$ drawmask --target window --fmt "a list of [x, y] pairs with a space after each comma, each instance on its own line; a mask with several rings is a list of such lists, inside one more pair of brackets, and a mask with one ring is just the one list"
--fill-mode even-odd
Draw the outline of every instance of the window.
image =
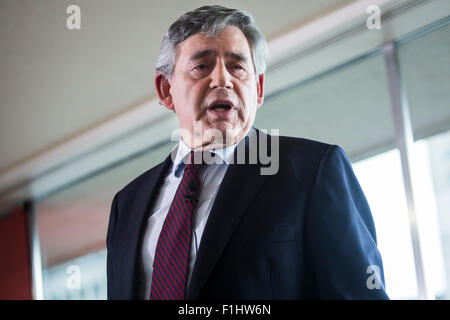
[[[416, 142], [422, 150], [431, 175], [426, 194], [435, 205], [431, 207], [437, 214], [434, 231], [438, 231], [430, 235], [436, 240], [437, 246], [435, 250], [439, 256], [441, 253], [444, 257], [438, 257], [439, 261], [439, 277], [440, 282], [436, 283], [437, 299], [450, 299], [450, 131]], [[442, 265], [446, 270], [440, 269]]]
[[450, 54], [450, 26], [448, 18], [423, 34], [408, 41], [400, 42], [398, 49], [398, 58], [401, 76], [410, 112], [412, 128], [415, 142], [414, 149], [414, 155], [411, 160], [413, 166], [412, 171], [412, 176], [414, 191], [414, 199], [418, 216], [418, 222], [427, 282], [432, 292], [439, 299], [450, 299], [449, 283], [450, 271], [450, 240], [449, 236], [450, 208], [449, 202], [450, 196], [450, 130]]
[[[294, 88], [266, 98], [256, 117], [256, 126], [265, 129], [280, 128], [280, 135], [296, 136], [341, 145], [353, 161], [392, 149], [395, 145], [395, 138], [384, 58], [379, 54], [374, 56], [364, 57], [353, 63], [345, 65], [300, 84]], [[301, 70], [292, 70], [292, 72], [301, 72]]]

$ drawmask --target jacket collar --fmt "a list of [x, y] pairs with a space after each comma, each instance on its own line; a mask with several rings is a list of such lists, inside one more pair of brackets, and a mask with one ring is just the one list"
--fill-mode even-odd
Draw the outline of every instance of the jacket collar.
[[[233, 232], [245, 214], [248, 207], [268, 176], [261, 174], [261, 163], [251, 164], [247, 163], [243, 164], [235, 161], [229, 167], [220, 186], [202, 237], [187, 293], [186, 299], [197, 299], [219, 260]], [[249, 143], [252, 138], [248, 136], [244, 139], [240, 141], [235, 151], [235, 159], [236, 161], [236, 151], [243, 147], [248, 157], [249, 151]], [[271, 136], [266, 135], [255, 129], [256, 131], [254, 143], [258, 146], [260, 137], [266, 138]]]

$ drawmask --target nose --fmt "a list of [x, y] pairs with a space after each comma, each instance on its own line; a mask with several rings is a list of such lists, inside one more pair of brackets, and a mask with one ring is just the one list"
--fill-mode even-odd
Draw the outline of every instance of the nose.
[[210, 82], [210, 87], [211, 89], [218, 88], [224, 88], [231, 89], [233, 88], [233, 84], [231, 80], [232, 75], [228, 71], [226, 66], [223, 62], [219, 61], [215, 66], [214, 68], [210, 74], [211, 81]]

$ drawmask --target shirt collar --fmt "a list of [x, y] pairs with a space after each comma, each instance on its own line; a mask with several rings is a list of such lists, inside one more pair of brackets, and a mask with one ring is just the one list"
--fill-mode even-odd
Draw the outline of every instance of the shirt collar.
[[[185, 166], [185, 161], [189, 155], [192, 150], [183, 140], [180, 135], [176, 157], [175, 156], [172, 172], [176, 177], [180, 176]], [[233, 158], [235, 149], [239, 140], [236, 144], [222, 148], [207, 150], [213, 154], [214, 158], [214, 164], [223, 165], [223, 164], [228, 165]], [[248, 135], [254, 131], [254, 128], [252, 127], [249, 132]], [[218, 159], [214, 157], [219, 157]]]

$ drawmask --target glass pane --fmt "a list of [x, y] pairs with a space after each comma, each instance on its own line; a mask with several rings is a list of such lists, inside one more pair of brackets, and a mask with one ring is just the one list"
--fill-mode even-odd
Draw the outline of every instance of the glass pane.
[[431, 292], [439, 299], [450, 299], [449, 289], [450, 265], [450, 170], [450, 93], [450, 25], [447, 18], [447, 24], [402, 44], [398, 48], [398, 57], [402, 81], [409, 106], [415, 142], [411, 164], [414, 198], [418, 219], [418, 225], [423, 253], [426, 280]]
[[337, 70], [323, 75], [286, 92], [267, 98], [257, 114], [256, 121], [256, 127], [267, 129], [280, 128], [280, 135], [296, 136], [340, 145], [352, 159], [360, 159], [395, 147], [394, 131], [384, 58], [381, 54], [356, 61]]
[[106, 265], [106, 250], [99, 251], [76, 258], [70, 261], [64, 262], [48, 268], [43, 271], [43, 281], [45, 285], [44, 299], [57, 300], [81, 300], [85, 299], [94, 300], [102, 299], [103, 300], [107, 298]]
[[414, 176], [418, 190], [415, 190], [415, 196], [419, 213], [421, 233], [423, 239], [425, 264], [430, 283], [437, 299], [450, 299], [450, 131], [422, 140], [416, 142], [414, 151], [415, 165]]
[[391, 299], [415, 299], [418, 295], [418, 291], [415, 270], [413, 250], [411, 242], [408, 213], [405, 196], [399, 151], [395, 149], [358, 162], [353, 165], [355, 173], [363, 189], [371, 208], [377, 232], [378, 247], [382, 256], [385, 275], [386, 289]]
[[405, 43], [398, 48], [398, 56], [401, 75], [407, 98], [410, 109], [411, 118], [415, 139], [422, 139], [435, 134], [446, 131], [450, 129], [450, 24]]

